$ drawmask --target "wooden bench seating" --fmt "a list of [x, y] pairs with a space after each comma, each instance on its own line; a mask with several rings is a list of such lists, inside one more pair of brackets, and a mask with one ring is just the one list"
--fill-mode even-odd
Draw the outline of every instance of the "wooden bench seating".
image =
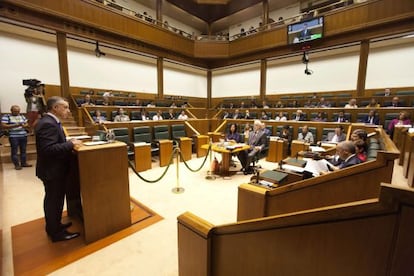
[[378, 192], [375, 198], [339, 205], [270, 217], [216, 226], [188, 212], [178, 216], [178, 240], [179, 276], [193, 275], [304, 275], [308, 276], [319, 275], [410, 275], [412, 271], [411, 259], [414, 253], [413, 243], [414, 219], [414, 192], [386, 184], [378, 185]]
[[399, 157], [399, 152], [394, 144], [382, 129], [377, 129], [377, 141], [381, 140], [382, 145], [376, 149], [376, 158], [370, 161], [324, 175], [288, 184], [271, 190], [247, 184], [243, 184], [239, 186], [238, 197], [238, 211], [237, 220], [243, 220], [298, 211], [354, 201], [377, 197], [379, 189], [379, 182], [391, 182], [394, 164], [394, 160]]

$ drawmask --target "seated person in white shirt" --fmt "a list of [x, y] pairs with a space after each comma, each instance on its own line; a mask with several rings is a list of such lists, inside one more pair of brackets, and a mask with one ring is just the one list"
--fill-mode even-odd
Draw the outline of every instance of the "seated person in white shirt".
[[179, 120], [187, 120], [188, 118], [188, 117], [185, 112], [184, 110], [182, 111], [181, 111], [180, 115], [178, 117]]
[[152, 120], [156, 121], [159, 120], [163, 120], [163, 118], [161, 114], [162, 114], [161, 110], [158, 110], [156, 114], [153, 116]]
[[287, 119], [287, 118], [282, 111], [275, 117], [276, 122], [277, 121], [286, 121]]
[[118, 115], [115, 116], [114, 121], [115, 122], [123, 122], [130, 121], [130, 119], [128, 115], [126, 113], [123, 108], [120, 108], [118, 112]]
[[335, 132], [329, 132], [325, 141], [323, 142], [334, 143], [338, 143], [346, 140], [346, 136], [343, 132], [343, 127], [341, 126], [337, 126], [334, 131]]
[[314, 143], [314, 139], [313, 135], [309, 130], [307, 125], [304, 125], [302, 128], [302, 132], [298, 134], [298, 136], [297, 140], [312, 144]]

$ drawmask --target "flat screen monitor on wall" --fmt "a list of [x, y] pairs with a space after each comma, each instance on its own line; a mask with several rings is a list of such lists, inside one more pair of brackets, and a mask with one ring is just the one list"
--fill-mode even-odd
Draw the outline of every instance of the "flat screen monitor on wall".
[[324, 21], [323, 15], [319, 17], [312, 18], [300, 22], [291, 24], [287, 26], [287, 30], [288, 44], [294, 44], [306, 42], [321, 38], [323, 37]]

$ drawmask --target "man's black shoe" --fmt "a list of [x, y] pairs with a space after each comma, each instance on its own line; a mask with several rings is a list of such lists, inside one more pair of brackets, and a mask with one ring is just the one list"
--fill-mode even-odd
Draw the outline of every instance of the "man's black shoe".
[[34, 165], [26, 163], [24, 164], [22, 164], [21, 167], [31, 167]]
[[72, 226], [72, 222], [69, 222], [61, 224], [61, 228], [63, 229], [70, 228], [68, 227]]
[[81, 235], [78, 232], [72, 233], [65, 230], [61, 232], [60, 232], [57, 234], [51, 236], [52, 242], [67, 241], [78, 237]]

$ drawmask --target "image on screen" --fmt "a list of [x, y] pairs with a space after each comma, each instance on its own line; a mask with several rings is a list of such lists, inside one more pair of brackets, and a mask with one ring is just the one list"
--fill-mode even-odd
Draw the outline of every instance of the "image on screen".
[[322, 38], [323, 36], [323, 17], [318, 17], [288, 25], [287, 30], [288, 44], [295, 44]]

